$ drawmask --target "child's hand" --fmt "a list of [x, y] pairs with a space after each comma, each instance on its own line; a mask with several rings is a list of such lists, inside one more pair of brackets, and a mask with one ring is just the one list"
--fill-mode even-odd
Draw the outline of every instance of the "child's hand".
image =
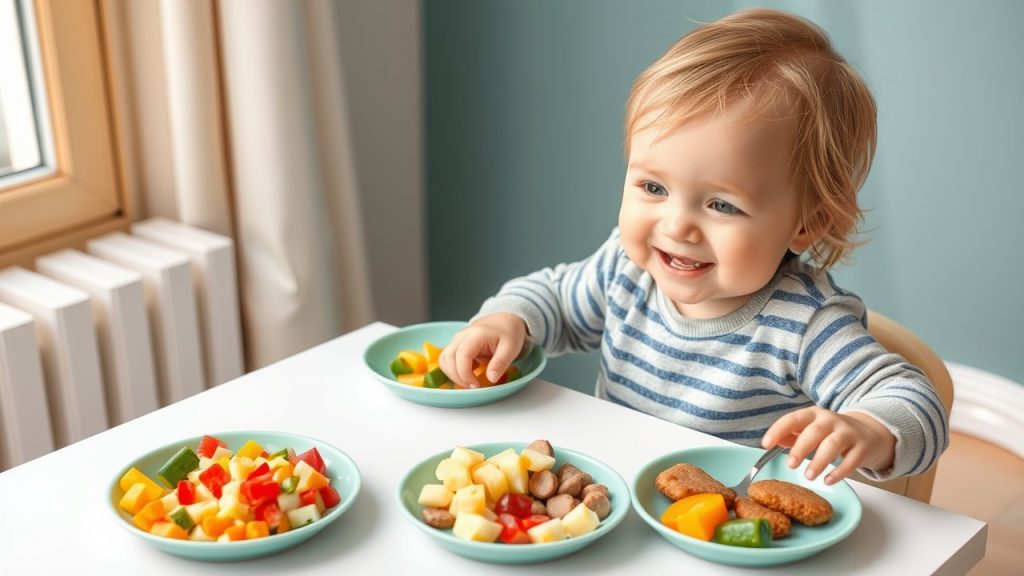
[[790, 468], [796, 468], [812, 451], [816, 454], [806, 468], [805, 476], [812, 481], [838, 456], [842, 455], [843, 459], [825, 478], [825, 484], [830, 485], [840, 481], [861, 466], [880, 471], [889, 469], [893, 463], [896, 439], [879, 421], [863, 413], [840, 414], [820, 407], [814, 406], [792, 412], [780, 418], [768, 429], [762, 440], [762, 446], [767, 449], [777, 444], [790, 448], [787, 464]]
[[495, 313], [480, 318], [455, 335], [443, 351], [439, 359], [439, 364], [442, 371], [457, 387], [476, 388], [480, 386], [473, 373], [473, 363], [475, 359], [490, 357], [486, 377], [492, 382], [497, 381], [509, 366], [522, 352], [526, 341], [526, 324], [520, 317], [509, 313]]

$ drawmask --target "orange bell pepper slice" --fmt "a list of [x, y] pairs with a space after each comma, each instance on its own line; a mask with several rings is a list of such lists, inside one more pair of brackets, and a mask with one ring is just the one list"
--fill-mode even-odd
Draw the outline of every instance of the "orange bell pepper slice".
[[667, 526], [685, 535], [705, 541], [709, 541], [713, 538], [716, 527], [729, 519], [728, 511], [722, 494], [712, 493], [695, 495], [684, 498], [671, 504], [661, 516], [661, 522]]

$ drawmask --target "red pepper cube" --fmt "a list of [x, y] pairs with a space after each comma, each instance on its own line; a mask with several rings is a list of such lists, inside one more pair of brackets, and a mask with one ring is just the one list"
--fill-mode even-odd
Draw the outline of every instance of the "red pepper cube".
[[221, 447], [227, 448], [227, 443], [209, 435], [204, 435], [201, 440], [197, 452], [198, 455], [208, 458], [212, 458], [213, 454], [215, 453], [218, 446]]
[[508, 513], [498, 514], [497, 521], [502, 527], [499, 538], [503, 543], [510, 544], [528, 544], [532, 541], [522, 525], [522, 520]]
[[331, 486], [326, 486], [319, 489], [320, 495], [324, 503], [325, 508], [329, 509], [337, 505], [341, 502], [341, 498], [338, 492]]
[[276, 498], [280, 493], [280, 486], [269, 473], [258, 477], [251, 477], [242, 483], [240, 487], [240, 493], [247, 502], [252, 506], [256, 506], [272, 498]]
[[317, 449], [313, 447], [297, 456], [298, 459], [303, 460], [314, 469], [321, 474], [325, 474], [326, 466], [320, 454]]
[[250, 479], [265, 475], [270, 473], [270, 468], [268, 463], [264, 462], [259, 466], [249, 473], [246, 479]]
[[269, 499], [256, 507], [254, 511], [254, 515], [257, 521], [262, 521], [266, 523], [271, 530], [276, 530], [280, 525], [283, 514], [276, 499]]
[[230, 481], [230, 476], [219, 463], [214, 463], [201, 472], [199, 476], [200, 482], [207, 487], [216, 498], [220, 498], [222, 494], [222, 487]]
[[178, 502], [182, 505], [189, 505], [195, 503], [195, 488], [193, 484], [187, 480], [182, 480], [178, 482], [176, 491]]
[[519, 518], [525, 518], [531, 515], [532, 505], [533, 501], [531, 497], [523, 494], [507, 492], [498, 500], [493, 511], [497, 514], [508, 513]]
[[316, 489], [309, 489], [299, 493], [300, 501], [303, 506], [315, 503], [318, 492]]
[[537, 514], [533, 514], [521, 520], [521, 524], [524, 530], [528, 530], [533, 527], [537, 525], [545, 523], [551, 519], [549, 516], [545, 515]]

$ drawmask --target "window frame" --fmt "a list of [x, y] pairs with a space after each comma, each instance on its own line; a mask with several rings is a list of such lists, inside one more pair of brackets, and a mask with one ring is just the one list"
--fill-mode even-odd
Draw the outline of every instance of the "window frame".
[[50, 117], [55, 166], [43, 176], [0, 189], [0, 267], [12, 264], [29, 264], [34, 257], [59, 248], [79, 244], [87, 239], [114, 229], [126, 229], [132, 218], [132, 208], [126, 186], [120, 145], [113, 79], [111, 75], [109, 19], [103, 0], [33, 0], [40, 59]]

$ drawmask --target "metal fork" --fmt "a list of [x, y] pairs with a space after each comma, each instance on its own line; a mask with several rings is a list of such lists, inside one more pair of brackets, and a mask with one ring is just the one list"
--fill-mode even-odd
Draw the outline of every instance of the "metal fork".
[[786, 450], [784, 447], [778, 445], [766, 451], [756, 462], [751, 469], [743, 479], [736, 485], [731, 487], [738, 497], [746, 497], [748, 489], [755, 476], [760, 472], [761, 468], [778, 455]]

